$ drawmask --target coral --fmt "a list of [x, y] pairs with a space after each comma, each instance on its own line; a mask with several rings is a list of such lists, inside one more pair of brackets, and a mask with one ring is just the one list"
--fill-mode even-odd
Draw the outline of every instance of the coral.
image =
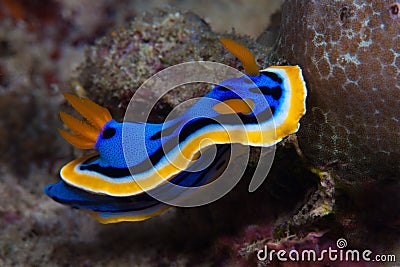
[[289, 0], [285, 3], [282, 14], [282, 34], [278, 53], [292, 64], [300, 64], [303, 68], [305, 79], [309, 88], [308, 109], [306, 116], [302, 120], [298, 138], [299, 144], [305, 156], [311, 160], [315, 166], [330, 167], [341, 181], [347, 183], [363, 183], [385, 179], [398, 179], [400, 171], [400, 127], [399, 119], [400, 93], [400, 49], [398, 4], [391, 1], [375, 1], [371, 0], [343, 1], [328, 0], [316, 1]]
[[320, 172], [324, 172], [334, 179], [336, 185], [333, 229], [340, 232], [354, 246], [379, 244], [377, 249], [388, 249], [399, 240], [400, 231], [398, 225], [400, 210], [398, 194], [392, 193], [399, 189], [400, 157], [400, 128], [399, 117], [400, 95], [400, 60], [398, 3], [390, 1], [336, 1], [332, 0], [316, 1], [289, 0], [285, 2], [282, 13], [281, 38], [276, 52], [291, 64], [298, 64], [302, 66], [309, 93], [307, 103], [307, 113], [301, 121], [301, 126], [297, 136], [300, 154], [308, 160]]

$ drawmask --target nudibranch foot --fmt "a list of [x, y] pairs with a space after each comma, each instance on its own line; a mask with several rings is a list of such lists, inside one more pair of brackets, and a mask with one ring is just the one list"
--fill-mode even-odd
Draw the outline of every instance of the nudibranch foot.
[[[44, 192], [55, 201], [75, 208], [87, 210], [97, 219], [102, 223], [110, 223], [122, 221], [139, 221], [147, 219], [168, 209], [170, 206], [165, 204], [154, 198], [154, 196], [173, 199], [185, 194], [185, 190], [180, 188], [175, 188], [174, 185], [187, 188], [195, 188], [207, 184], [224, 171], [229, 161], [230, 153], [230, 145], [218, 145], [215, 160], [208, 166], [203, 166], [203, 161], [196, 161], [187, 171], [183, 171], [174, 177], [170, 182], [159, 187], [149, 192], [143, 192], [134, 196], [118, 197], [100, 194], [94, 194], [69, 185], [62, 180], [55, 184], [49, 185], [45, 187]], [[98, 157], [95, 153], [89, 157]]]

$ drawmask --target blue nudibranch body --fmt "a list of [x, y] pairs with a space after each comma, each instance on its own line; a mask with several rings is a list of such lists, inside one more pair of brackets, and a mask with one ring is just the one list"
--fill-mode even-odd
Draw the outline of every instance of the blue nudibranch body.
[[[231, 142], [254, 146], [272, 146], [288, 135], [298, 130], [300, 118], [305, 114], [306, 87], [299, 66], [274, 66], [260, 71], [250, 51], [229, 39], [221, 38], [221, 42], [242, 61], [246, 74], [240, 78], [229, 79], [218, 85], [177, 118], [158, 124], [138, 122], [117, 122], [113, 120], [108, 110], [87, 99], [79, 98], [70, 94], [63, 95], [87, 121], [81, 121], [61, 111], [60, 116], [63, 121], [74, 133], [59, 129], [66, 140], [76, 147], [86, 149], [96, 149], [97, 152], [74, 160], [63, 167], [60, 172], [61, 180], [57, 183], [46, 187], [44, 192], [56, 201], [77, 208], [89, 210], [94, 217], [103, 223], [111, 223], [123, 221], [138, 221], [147, 219], [165, 211], [169, 206], [155, 199], [148, 192], [164, 192], [172, 189], [166, 181], [185, 187], [196, 187], [206, 184], [215, 179], [223, 172], [229, 160]], [[195, 160], [202, 150], [213, 144], [217, 145], [216, 158], [206, 167], [202, 160]]]

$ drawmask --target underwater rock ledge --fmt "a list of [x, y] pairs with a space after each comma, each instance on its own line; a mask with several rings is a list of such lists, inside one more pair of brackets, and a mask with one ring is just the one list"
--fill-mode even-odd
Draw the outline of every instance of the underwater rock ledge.
[[[138, 17], [126, 27], [113, 31], [110, 35], [99, 39], [86, 52], [85, 62], [80, 66], [78, 75], [75, 79], [85, 91], [85, 95], [94, 101], [108, 108], [115, 117], [121, 118], [133, 94], [146, 80], [159, 71], [176, 64], [191, 61], [212, 61], [226, 64], [235, 68], [242, 69], [241, 62], [223, 48], [218, 39], [219, 35], [212, 32], [210, 27], [198, 16], [190, 12], [181, 12], [174, 9], [157, 9], [145, 13]], [[211, 88], [206, 85], [185, 85], [167, 94], [155, 107], [149, 119], [154, 122], [163, 120], [173, 107], [190, 98], [204, 95]], [[270, 50], [249, 39], [244, 39], [242, 44], [254, 52], [257, 62], [262, 65]], [[151, 101], [153, 92], [147, 91], [147, 95], [143, 96], [143, 101]]]

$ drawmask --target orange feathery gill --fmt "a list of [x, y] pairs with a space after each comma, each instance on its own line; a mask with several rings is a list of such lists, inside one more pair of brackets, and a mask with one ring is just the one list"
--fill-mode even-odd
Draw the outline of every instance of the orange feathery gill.
[[58, 129], [60, 133], [69, 143], [78, 148], [85, 149], [90, 149], [94, 148], [97, 139], [104, 125], [112, 119], [111, 115], [107, 109], [100, 106], [86, 98], [80, 98], [72, 94], [64, 93], [65, 98], [82, 116], [86, 120], [80, 120], [64, 112], [60, 112], [60, 117], [63, 122], [73, 133], [62, 129]]
[[224, 47], [234, 55], [242, 62], [244, 69], [245, 73], [250, 76], [259, 76], [259, 68], [251, 51], [242, 45], [230, 39], [222, 37], [219, 38]]

